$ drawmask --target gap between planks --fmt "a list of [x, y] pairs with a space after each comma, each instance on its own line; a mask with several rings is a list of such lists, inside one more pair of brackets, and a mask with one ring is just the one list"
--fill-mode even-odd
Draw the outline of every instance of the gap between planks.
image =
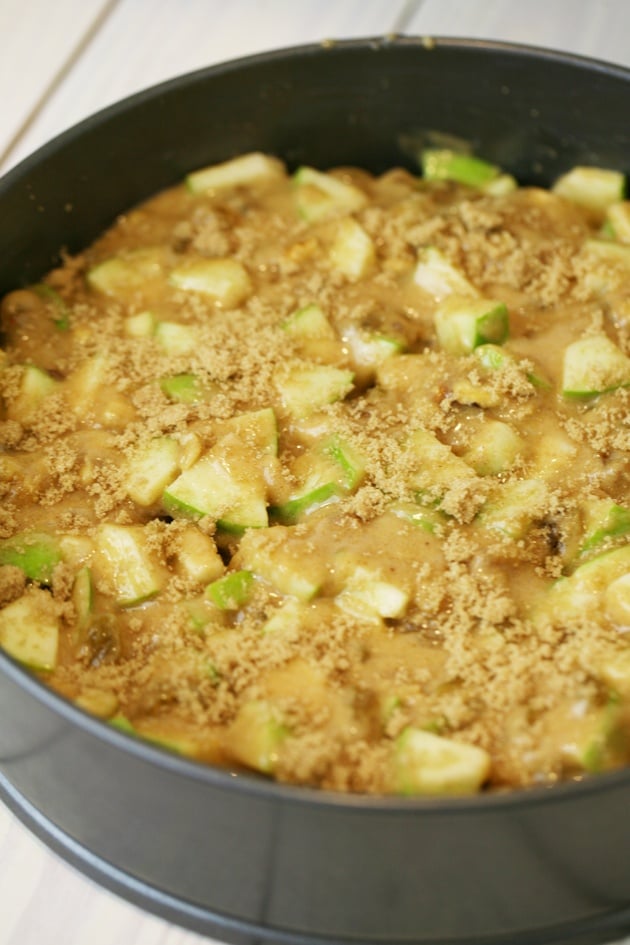
[[36, 101], [6, 145], [0, 153], [0, 170], [4, 166], [45, 107], [76, 64], [82, 57], [90, 46], [103, 25], [109, 18], [119, 4], [121, 0], [107, 0], [97, 15], [57, 70], [46, 88]]

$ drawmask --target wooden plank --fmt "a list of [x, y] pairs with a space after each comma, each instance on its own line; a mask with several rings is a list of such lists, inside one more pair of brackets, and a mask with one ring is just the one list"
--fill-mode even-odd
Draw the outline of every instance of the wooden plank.
[[65, 128], [98, 109], [136, 91], [168, 78], [218, 62], [271, 49], [324, 40], [384, 34], [391, 31], [407, 8], [418, 6], [398, 0], [385, 4], [380, 0], [347, 0], [342, 4], [329, 0], [296, 3], [292, 0], [231, 0], [230, 4], [217, 0], [155, 0], [151, 3], [140, 0], [119, 0], [85, 56], [81, 58], [48, 105], [10, 156], [7, 167]]
[[53, 3], [35, 1], [25, 13], [25, 0], [3, 0], [0, 4], [0, 34], [3, 38], [2, 55], [0, 59], [0, 98], [2, 105], [0, 112], [0, 160], [24, 127], [46, 99], [54, 85], [65, 72], [99, 20], [110, 0], [96, 0], [87, 4], [82, 0], [57, 0]]
[[8, 810], [0, 805], [0, 945], [115, 945], [213, 945], [213, 941], [175, 927], [127, 903], [84, 878], [48, 851], [18, 823]]
[[408, 34], [453, 36], [496, 39], [564, 50], [630, 66], [630, 4], [625, 0], [599, 0], [592, 2], [569, 0], [529, 0], [519, 3], [509, 0], [488, 0], [484, 3], [455, 0], [425, 0], [410, 19], [406, 29]]

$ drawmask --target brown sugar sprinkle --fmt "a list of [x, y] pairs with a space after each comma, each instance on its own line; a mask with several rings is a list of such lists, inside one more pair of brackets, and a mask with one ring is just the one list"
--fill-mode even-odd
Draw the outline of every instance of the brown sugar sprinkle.
[[26, 579], [23, 571], [18, 567], [11, 565], [4, 565], [0, 567], [0, 604], [7, 604], [18, 598], [23, 594], [26, 583]]
[[604, 216], [545, 190], [507, 185], [492, 192], [446, 181], [426, 181], [397, 168], [377, 177], [353, 168], [289, 173], [272, 157], [255, 154], [198, 174], [122, 216], [92, 247], [64, 261], [38, 285], [14, 291], [3, 300], [0, 374], [0, 644], [78, 706], [127, 731], [195, 759], [333, 791], [447, 794], [554, 783], [627, 764], [630, 759], [630, 523], [628, 453], [630, 249], [602, 230]]

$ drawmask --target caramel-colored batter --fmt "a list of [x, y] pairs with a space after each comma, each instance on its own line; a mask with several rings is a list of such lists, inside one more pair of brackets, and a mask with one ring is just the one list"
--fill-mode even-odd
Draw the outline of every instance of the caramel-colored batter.
[[[0, 642], [68, 699], [131, 732], [202, 761], [257, 770], [280, 780], [342, 791], [447, 793], [545, 783], [622, 765], [630, 758], [630, 560], [628, 500], [629, 398], [622, 358], [630, 351], [630, 261], [623, 245], [601, 231], [602, 218], [549, 191], [521, 188], [497, 195], [447, 182], [424, 182], [399, 169], [378, 177], [350, 168], [326, 176], [344, 187], [329, 192], [318, 178], [292, 179], [277, 162], [268, 161], [267, 174], [236, 186], [170, 189], [123, 216], [95, 244], [45, 277], [45, 285], [16, 290], [3, 300], [0, 384]], [[580, 340], [604, 338], [619, 352], [620, 377], [602, 372], [602, 391], [567, 391], [566, 349]], [[497, 303], [496, 339], [476, 337], [457, 351], [438, 326], [478, 300]], [[22, 620], [45, 638], [45, 655], [21, 648], [12, 629]], [[446, 286], [432, 287], [420, 268], [431, 258], [447, 268]], [[30, 556], [40, 548], [49, 565], [38, 568]]]

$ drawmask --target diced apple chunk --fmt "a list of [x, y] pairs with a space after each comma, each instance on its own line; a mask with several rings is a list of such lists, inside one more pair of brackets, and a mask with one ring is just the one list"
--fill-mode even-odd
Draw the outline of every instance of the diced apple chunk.
[[83, 688], [75, 700], [76, 705], [85, 711], [104, 719], [110, 719], [117, 713], [119, 706], [119, 702], [117, 696], [113, 691], [96, 687], [89, 686]]
[[48, 592], [32, 587], [26, 594], [4, 607], [0, 612], [0, 646], [11, 656], [32, 669], [46, 671], [54, 670], [57, 660], [60, 621]]
[[328, 318], [323, 310], [319, 305], [311, 303], [296, 310], [283, 321], [281, 326], [283, 330], [293, 337], [304, 339], [313, 339], [311, 338], [334, 340], [337, 336]]
[[[550, 587], [534, 613], [534, 619], [539, 620], [547, 617], [563, 621], [584, 617], [601, 608], [615, 583], [630, 573], [630, 544], [620, 548], [606, 552], [579, 566], [572, 575], [562, 578]], [[625, 581], [618, 587], [621, 592], [628, 587]]]
[[606, 222], [612, 229], [615, 239], [625, 244], [630, 244], [630, 201], [625, 200], [611, 204], [607, 209], [606, 216]]
[[465, 299], [455, 296], [451, 296], [441, 303], [434, 316], [434, 321], [438, 340], [442, 348], [450, 354], [459, 355], [470, 353], [478, 346], [489, 343], [502, 344], [509, 335], [509, 321], [507, 308], [503, 302], [485, 298]]
[[368, 273], [375, 261], [375, 248], [372, 240], [361, 225], [353, 217], [347, 217], [337, 222], [333, 241], [329, 251], [331, 266], [337, 271], [341, 273], [351, 280], [358, 280]]
[[84, 565], [77, 573], [74, 580], [72, 590], [72, 601], [75, 613], [75, 638], [78, 640], [89, 625], [93, 608], [94, 598], [92, 577], [90, 568]]
[[404, 447], [403, 456], [410, 467], [409, 486], [423, 489], [429, 481], [432, 485], [449, 487], [455, 479], [470, 478], [476, 475], [474, 471], [465, 461], [454, 453], [448, 445], [442, 443], [432, 432], [420, 429], [413, 432], [409, 437]]
[[278, 374], [274, 380], [284, 406], [290, 414], [297, 418], [305, 417], [321, 407], [342, 399], [349, 393], [353, 385], [353, 374], [349, 371], [326, 365], [310, 365], [306, 363]]
[[490, 771], [490, 758], [487, 752], [475, 746], [431, 733], [421, 729], [409, 727], [399, 736], [395, 745], [393, 767], [393, 786], [396, 791], [403, 794], [436, 795], [457, 795], [477, 792], [482, 786]]
[[525, 479], [503, 484], [489, 500], [480, 513], [478, 521], [481, 526], [498, 532], [514, 540], [522, 539], [536, 519], [543, 516], [549, 501], [549, 489], [545, 483], [537, 479]]
[[606, 614], [618, 628], [625, 630], [630, 629], [630, 572], [620, 576], [611, 582], [607, 587], [604, 593], [603, 600], [604, 609]]
[[607, 540], [626, 535], [630, 530], [630, 509], [621, 506], [609, 499], [592, 499], [582, 503], [582, 510], [584, 522], [584, 540], [580, 551], [587, 551]]
[[154, 334], [156, 323], [154, 314], [148, 309], [125, 318], [124, 326], [125, 334], [132, 338], [146, 338], [150, 337]]
[[428, 181], [445, 180], [452, 181], [472, 187], [485, 189], [500, 177], [500, 167], [465, 151], [437, 147], [424, 149], [420, 155], [423, 177]]
[[623, 721], [619, 706], [613, 704], [597, 707], [583, 707], [579, 703], [573, 707], [572, 716], [566, 726], [567, 734], [561, 747], [561, 756], [564, 763], [571, 768], [594, 773], [617, 766], [624, 761], [627, 736], [623, 729]]
[[367, 202], [367, 195], [359, 188], [335, 176], [304, 165], [295, 172], [293, 179], [298, 212], [307, 221], [314, 222], [361, 209]]
[[250, 296], [252, 291], [252, 284], [246, 269], [238, 260], [226, 258], [198, 259], [185, 262], [170, 273], [170, 280], [173, 285], [181, 290], [195, 292], [206, 295], [225, 308], [236, 308]]
[[163, 350], [170, 355], [174, 355], [187, 354], [194, 350], [197, 344], [197, 337], [193, 328], [188, 325], [176, 322], [166, 320], [158, 323], [155, 329], [155, 339]]
[[345, 360], [343, 346], [341, 341], [323, 309], [317, 303], [310, 303], [292, 312], [280, 325], [281, 329], [291, 336], [301, 356], [307, 360], [317, 363], [339, 364]]
[[215, 391], [214, 385], [210, 382], [203, 381], [198, 375], [191, 373], [181, 373], [164, 377], [160, 382], [160, 388], [169, 399], [176, 402], [187, 404], [199, 403], [210, 399]]
[[111, 382], [112, 367], [110, 358], [103, 354], [97, 354], [88, 358], [68, 377], [63, 386], [65, 395], [73, 411], [82, 418], [89, 414], [91, 420], [107, 428], [118, 428], [123, 427], [135, 418], [135, 411], [130, 399], [114, 388]]
[[261, 455], [276, 456], [278, 451], [278, 428], [275, 413], [272, 408], [263, 408], [259, 410], [249, 411], [234, 416], [223, 423], [219, 429], [234, 434], [241, 442]]
[[591, 237], [585, 240], [580, 254], [587, 268], [583, 278], [584, 287], [596, 296], [605, 297], [607, 293], [621, 289], [627, 282], [630, 271], [630, 248], [629, 244], [606, 238]]
[[630, 360], [612, 340], [602, 334], [582, 338], [570, 344], [565, 350], [563, 362], [562, 391], [564, 396], [572, 398], [585, 398], [613, 390], [621, 386], [630, 385]]
[[129, 462], [125, 481], [127, 494], [136, 504], [146, 507], [153, 505], [159, 499], [166, 488], [177, 476], [180, 470], [179, 461], [180, 447], [176, 440], [169, 437], [158, 437], [145, 444], [135, 451]]
[[512, 192], [518, 188], [518, 181], [513, 175], [506, 173], [502, 173], [485, 184], [481, 188], [485, 194], [493, 196], [503, 196]]
[[0, 540], [0, 565], [12, 565], [21, 569], [27, 578], [44, 585], [49, 585], [52, 581], [53, 571], [63, 558], [59, 542], [56, 538], [49, 534], [37, 532], [21, 532], [9, 538]]
[[376, 618], [394, 618], [401, 617], [407, 608], [410, 595], [406, 590], [389, 581], [384, 580], [378, 571], [359, 566], [354, 571], [346, 580], [344, 588], [336, 599], [337, 606], [357, 616], [365, 619]]
[[413, 278], [415, 283], [438, 302], [451, 295], [474, 298], [478, 296], [478, 292], [463, 273], [452, 264], [441, 251], [429, 245], [420, 252]]
[[83, 534], [60, 534], [57, 538], [63, 561], [75, 572], [79, 569], [87, 564], [94, 550], [94, 544], [92, 538]]
[[544, 432], [529, 443], [533, 455], [532, 456], [531, 474], [536, 478], [550, 483], [559, 482], [574, 465], [578, 450], [575, 443], [558, 423], [550, 428], [549, 432]]
[[280, 160], [259, 152], [251, 152], [220, 163], [201, 168], [190, 173], [186, 177], [186, 185], [192, 193], [197, 194], [218, 191], [253, 184], [259, 184], [265, 180], [273, 181], [283, 177], [285, 173], [284, 166]]
[[354, 325], [347, 325], [343, 330], [343, 340], [348, 346], [353, 364], [357, 371], [364, 379], [369, 380], [373, 377], [377, 368], [386, 360], [394, 355], [400, 354], [404, 347], [403, 341], [397, 337], [390, 336]]
[[413, 524], [431, 534], [439, 534], [449, 519], [440, 509], [429, 505], [424, 505], [418, 502], [404, 501], [397, 502], [392, 503], [389, 509], [393, 515], [405, 521]]
[[268, 522], [266, 503], [266, 484], [256, 461], [256, 453], [241, 444], [233, 434], [220, 439], [216, 447], [204, 455], [178, 477], [163, 493], [163, 504], [171, 514], [195, 517], [208, 516], [226, 531], [239, 532], [246, 528], [267, 526]]
[[366, 463], [364, 458], [347, 442], [340, 437], [328, 437], [297, 457], [292, 470], [300, 484], [297, 490], [284, 502], [271, 508], [273, 517], [282, 522], [289, 524], [300, 520], [302, 516], [332, 501], [337, 501], [339, 496], [354, 491], [358, 486], [364, 474]]
[[241, 541], [237, 557], [234, 562], [240, 568], [249, 570], [273, 586], [282, 594], [291, 596], [303, 601], [309, 601], [319, 592], [327, 576], [327, 563], [319, 554], [309, 557], [303, 554], [301, 547], [292, 547], [288, 540], [289, 531], [282, 526], [259, 532], [249, 531]]
[[318, 485], [307, 482], [297, 495], [293, 494], [286, 501], [271, 507], [270, 512], [273, 519], [284, 524], [293, 524], [299, 521], [307, 514], [339, 500], [341, 491], [336, 482], [328, 482]]
[[525, 445], [522, 438], [511, 425], [501, 421], [486, 418], [479, 430], [472, 436], [467, 450], [464, 456], [465, 461], [480, 475], [495, 475], [509, 469], [523, 450]]
[[33, 365], [26, 365], [23, 369], [22, 377], [17, 395], [7, 405], [7, 416], [11, 419], [20, 422], [27, 422], [33, 418], [46, 398], [57, 391], [61, 384], [45, 371]]
[[204, 533], [195, 525], [191, 523], [185, 526], [179, 534], [175, 554], [175, 565], [177, 573], [198, 584], [205, 584], [218, 578], [223, 574], [225, 567], [212, 537]]
[[235, 760], [248, 767], [266, 774], [271, 774], [275, 769], [281, 744], [289, 732], [279, 713], [269, 702], [261, 700], [244, 703], [227, 731], [225, 738], [225, 749]]
[[[627, 271], [630, 266], [630, 246], [608, 238], [590, 237], [584, 241], [582, 252], [588, 259], [593, 267], [598, 263], [604, 264], [618, 264], [622, 273], [627, 276]], [[594, 285], [590, 282], [591, 273], [586, 273], [585, 278], [590, 286]]]
[[206, 596], [218, 607], [222, 610], [236, 610], [247, 602], [254, 588], [254, 576], [252, 572], [247, 570], [239, 570], [229, 572], [208, 585], [205, 592]]
[[267, 619], [262, 628], [263, 634], [281, 634], [288, 639], [298, 635], [301, 627], [304, 625], [305, 616], [308, 605], [296, 599], [289, 598], [279, 607], [275, 610], [271, 616]]
[[591, 211], [602, 213], [612, 204], [623, 199], [625, 188], [625, 176], [620, 172], [599, 167], [581, 166], [576, 166], [560, 177], [554, 184], [552, 189], [555, 194]]
[[494, 372], [502, 369], [515, 361], [514, 357], [503, 348], [497, 345], [489, 343], [486, 343], [475, 348], [474, 355], [481, 365], [485, 370]]
[[601, 678], [613, 691], [625, 698], [630, 697], [630, 649], [621, 652], [605, 660], [598, 669], [598, 673]]
[[112, 593], [120, 607], [133, 606], [153, 597], [161, 591], [164, 583], [164, 578], [149, 549], [143, 526], [123, 526], [110, 523], [104, 523], [98, 527], [95, 538], [96, 551], [93, 570], [95, 583], [98, 589], [105, 593]]
[[329, 460], [341, 486], [348, 491], [356, 489], [363, 479], [367, 463], [366, 458], [345, 439], [341, 436], [333, 435], [325, 438], [319, 445], [318, 452], [325, 459]]
[[147, 282], [163, 276], [164, 254], [160, 247], [135, 250], [107, 259], [93, 267], [87, 274], [87, 282], [91, 288], [104, 294], [116, 297], [123, 297], [141, 288]]

